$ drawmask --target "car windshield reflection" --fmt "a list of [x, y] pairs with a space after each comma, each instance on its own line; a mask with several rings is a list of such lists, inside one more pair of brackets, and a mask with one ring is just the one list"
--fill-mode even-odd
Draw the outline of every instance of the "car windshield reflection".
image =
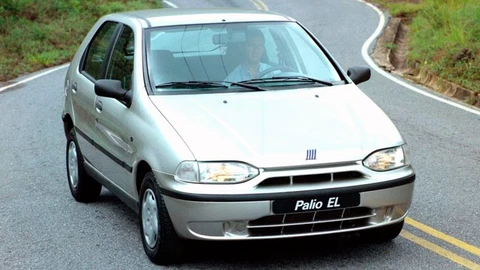
[[[204, 90], [206, 88], [223, 88], [222, 85], [208, 83], [204, 82], [228, 82], [232, 83], [245, 82], [249, 84], [255, 83], [262, 79], [276, 87], [310, 83], [329, 85], [333, 82], [341, 81], [341, 77], [319, 46], [298, 24], [291, 22], [262, 22], [260, 23], [241, 23], [198, 25], [154, 28], [147, 31], [147, 63], [150, 80], [155, 89], [153, 94], [160, 94], [173, 88], [184, 88]], [[245, 87], [234, 83], [230, 86]]]

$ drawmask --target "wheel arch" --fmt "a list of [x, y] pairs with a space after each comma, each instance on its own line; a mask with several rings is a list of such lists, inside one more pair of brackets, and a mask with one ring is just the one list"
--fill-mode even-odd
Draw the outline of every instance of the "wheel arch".
[[65, 136], [68, 136], [69, 131], [74, 127], [73, 121], [70, 115], [71, 114], [66, 114], [62, 117], [63, 123], [63, 124]]
[[148, 163], [147, 161], [141, 160], [138, 164], [137, 166], [136, 173], [135, 181], [137, 194], [140, 195], [140, 190], [142, 182], [144, 177], [148, 172], [152, 171], [151, 167]]

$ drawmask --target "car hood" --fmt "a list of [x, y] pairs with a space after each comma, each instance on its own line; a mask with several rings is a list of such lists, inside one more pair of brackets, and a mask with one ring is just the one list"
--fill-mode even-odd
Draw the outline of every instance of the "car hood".
[[157, 108], [167, 119], [183, 139], [197, 160], [202, 161], [222, 160], [247, 162], [258, 167], [296, 166], [337, 162], [346, 162], [362, 160], [373, 151], [402, 144], [403, 140], [397, 129], [386, 115], [361, 91], [353, 84], [339, 86], [257, 92], [224, 93], [219, 94], [169, 95], [150, 96]]

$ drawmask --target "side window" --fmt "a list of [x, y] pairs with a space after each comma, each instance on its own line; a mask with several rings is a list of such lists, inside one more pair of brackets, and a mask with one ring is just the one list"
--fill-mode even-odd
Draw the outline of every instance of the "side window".
[[102, 69], [104, 62], [107, 58], [107, 52], [112, 38], [113, 38], [117, 24], [113, 22], [107, 22], [102, 25], [95, 35], [90, 44], [87, 53], [83, 67], [83, 71], [84, 71], [97, 80], [102, 78]]
[[131, 27], [125, 26], [122, 32], [115, 45], [112, 53], [111, 60], [108, 67], [106, 79], [110, 79], [119, 80], [122, 82], [122, 88], [126, 90], [131, 90], [131, 83], [133, 68], [134, 44], [134, 36]]

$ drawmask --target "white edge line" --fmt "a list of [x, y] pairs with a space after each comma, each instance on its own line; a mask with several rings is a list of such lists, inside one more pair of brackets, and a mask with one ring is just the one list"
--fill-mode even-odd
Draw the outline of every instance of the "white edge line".
[[369, 6], [377, 12], [380, 18], [379, 24], [377, 28], [373, 34], [369, 37], [362, 47], [362, 55], [367, 64], [383, 76], [400, 85], [408, 89], [417, 93], [444, 103], [466, 111], [480, 116], [480, 111], [474, 109], [443, 98], [437, 96], [424, 91], [404, 81], [398, 79], [393, 76], [377, 66], [368, 53], [368, 49], [376, 37], [380, 35], [384, 26], [385, 22], [385, 17], [381, 10], [380, 10], [375, 6], [362, 0], [356, 0]]
[[68, 67], [69, 63], [62, 65], [48, 70], [27, 78], [23, 80], [8, 85], [0, 88], [0, 93], [4, 91], [19, 85], [22, 84], [23, 84], [36, 79], [43, 76], [54, 72], [64, 68]]
[[171, 2], [166, 0], [163, 0], [162, 2], [168, 5], [172, 8], [178, 8], [178, 6]]

